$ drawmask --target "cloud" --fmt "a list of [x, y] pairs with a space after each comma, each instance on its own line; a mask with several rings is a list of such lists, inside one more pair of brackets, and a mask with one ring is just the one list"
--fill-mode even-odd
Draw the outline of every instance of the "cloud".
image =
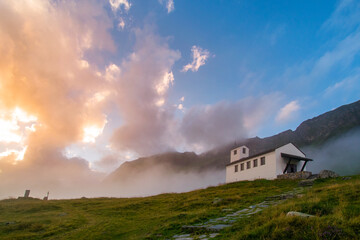
[[323, 24], [322, 29], [327, 30], [338, 29], [342, 29], [349, 30], [353, 28], [358, 26], [360, 22], [360, 4], [358, 1], [350, 0], [342, 0], [340, 1], [339, 1], [337, 6], [335, 10], [327, 21]]
[[174, 80], [174, 76], [172, 71], [168, 72], [166, 72], [163, 77], [163, 80], [159, 82], [156, 86], [156, 90], [159, 95], [163, 95], [166, 94], [167, 91], [172, 84], [173, 86]]
[[287, 83], [290, 78], [295, 79], [295, 81], [291, 81], [291, 88], [294, 88], [293, 83], [298, 82], [294, 84], [301, 84], [314, 87], [321, 81], [328, 81], [328, 78], [326, 78], [330, 73], [335, 72], [339, 72], [344, 71], [347, 75], [349, 71], [347, 68], [352, 64], [360, 52], [360, 27], [359, 29], [349, 34], [345, 37], [339, 41], [335, 41], [336, 43], [334, 46], [325, 52], [320, 56], [314, 60], [306, 61], [291, 68], [287, 69], [284, 74]]
[[178, 104], [174, 104], [174, 108], [175, 107], [179, 110], [183, 112], [185, 111], [184, 103], [185, 99], [184, 95], [183, 98], [182, 96], [179, 100], [179, 103]]
[[[109, 186], [113, 185], [114, 192], [117, 196], [124, 197], [135, 197], [152, 195], [173, 192], [185, 192], [197, 189], [204, 188], [211, 186], [216, 186], [225, 182], [225, 170], [208, 169], [204, 171], [181, 171], [177, 170], [165, 163], [152, 164], [154, 165], [145, 164], [143, 168], [135, 170], [134, 172], [129, 169], [133, 176], [120, 175], [125, 179], [118, 180], [110, 179], [114, 182], [109, 181]], [[142, 177], [135, 177], [140, 176]]]
[[234, 102], [229, 102], [223, 101], [213, 105], [199, 106], [192, 107], [186, 111], [181, 124], [180, 131], [188, 146], [188, 148], [200, 152], [210, 149], [217, 146], [248, 137], [249, 133], [255, 131], [271, 114], [278, 104], [279, 95], [275, 94], [271, 94], [256, 98], [248, 98]]
[[[119, 151], [113, 155], [111, 151], [107, 152], [104, 158], [93, 164], [95, 168], [105, 170], [115, 167], [118, 155], [123, 162], [122, 153], [129, 153], [129, 156], [152, 154], [172, 150], [183, 143], [181, 133], [177, 132], [180, 122], [175, 116], [176, 107], [168, 103], [167, 95], [176, 80], [171, 68], [180, 57], [180, 52], [169, 48], [166, 39], [156, 35], [150, 27], [134, 30], [136, 42], [132, 53], [120, 61], [106, 64], [102, 61], [103, 54], [116, 53], [109, 29], [113, 28], [113, 19], [109, 19], [105, 8], [97, 1], [56, 2], [50, 1], [0, 2], [0, 51], [2, 55], [0, 62], [0, 106], [5, 115], [0, 118], [10, 124], [7, 133], [14, 140], [0, 142], [0, 179], [1, 197], [12, 195], [20, 195], [27, 187], [40, 196], [50, 190], [52, 196], [63, 197], [99, 196], [97, 185], [103, 175], [93, 171], [85, 158], [66, 156], [66, 149], [73, 144], [96, 144], [106, 130], [111, 137], [112, 151]], [[120, 115], [119, 125], [107, 130], [108, 122], [113, 122], [108, 111], [108, 104]], [[17, 116], [14, 121], [12, 116]]]
[[287, 104], [282, 108], [281, 108], [276, 117], [276, 121], [279, 123], [283, 123], [288, 121], [292, 119], [296, 113], [300, 108], [300, 106], [298, 103], [298, 101], [291, 101], [291, 102]]
[[116, 12], [120, 9], [122, 8], [120, 7], [124, 7], [124, 10], [128, 11], [130, 9], [131, 5], [128, 0], [109, 0], [109, 3], [113, 11]]
[[359, 69], [358, 69], [351, 74], [347, 77], [327, 87], [324, 91], [324, 97], [333, 97], [336, 93], [336, 95], [340, 94], [346, 96], [353, 95], [349, 93], [355, 93], [359, 91], [360, 87], [358, 83], [360, 82], [360, 73]]
[[348, 79], [345, 79], [341, 81], [336, 83], [333, 85], [328, 87], [325, 91], [325, 95], [327, 95], [331, 94], [338, 89], [343, 87], [346, 84], [347, 80]]
[[121, 71], [119, 67], [115, 64], [112, 63], [108, 65], [105, 72], [105, 79], [110, 82], [116, 81], [116, 79], [118, 79], [120, 75]]
[[168, 13], [172, 12], [174, 9], [174, 0], [168, 0], [166, 4], [166, 7], [168, 11]]
[[286, 31], [286, 27], [283, 23], [283, 25], [278, 26], [270, 33], [269, 37], [270, 43], [271, 45], [275, 45], [278, 41], [280, 37], [281, 38], [285, 33]]
[[[335, 10], [327, 21], [323, 24], [323, 29], [330, 30], [344, 30], [349, 33], [339, 41], [337, 43], [333, 50], [328, 51], [319, 58], [312, 70], [311, 74], [315, 77], [319, 75], [327, 73], [338, 65], [342, 66], [346, 66], [352, 63], [355, 56], [359, 54], [360, 48], [360, 27], [360, 4], [358, 1], [348, 0], [340, 0]], [[342, 36], [339, 33], [338, 36]]]
[[99, 125], [93, 125], [85, 126], [83, 129], [83, 139], [82, 141], [86, 143], [95, 143], [95, 139], [100, 135], [101, 135], [105, 126], [107, 122], [108, 121], [104, 120], [103, 124]]
[[[340, 82], [339, 76], [346, 77], [351, 77], [354, 72], [352, 68], [356, 62], [360, 52], [360, 4], [358, 1], [348, 0], [341, 0], [332, 14], [324, 23], [319, 33], [324, 35], [328, 40], [323, 46], [325, 50], [320, 51], [320, 54], [295, 65], [284, 72], [283, 78], [284, 82], [287, 86], [288, 91], [292, 91], [294, 89], [302, 89], [303, 93], [307, 91], [312, 93], [322, 91], [324, 86], [328, 86], [329, 78], [330, 78], [334, 81]], [[334, 37], [328, 38], [329, 32], [327, 31], [334, 31]]]
[[320, 146], [312, 147], [306, 147], [303, 151], [307, 153], [307, 157], [314, 159], [315, 160], [307, 165], [307, 169], [316, 173], [320, 172], [322, 170], [326, 169], [334, 171], [341, 175], [354, 175], [360, 173], [360, 164], [359, 160], [360, 152], [360, 148], [358, 147], [360, 143], [360, 129], [358, 128], [350, 131], [334, 139], [334, 138], [324, 144]]
[[355, 56], [359, 54], [360, 48], [360, 30], [349, 35], [344, 39], [338, 43], [336, 47], [332, 50], [327, 52], [320, 57], [315, 64], [312, 70], [311, 75], [313, 78], [322, 75], [326, 74], [336, 66], [341, 65], [346, 66], [350, 64], [353, 60]]
[[2, 171], [0, 177], [1, 181], [0, 186], [2, 190], [0, 194], [0, 198], [3, 198], [11, 196], [16, 197], [22, 195], [25, 189], [31, 189], [31, 196], [38, 197], [43, 197], [47, 191], [50, 191], [51, 198], [63, 198], [89, 196], [100, 196], [97, 192], [100, 189], [97, 185], [104, 176], [104, 175], [91, 171], [86, 160], [79, 158], [66, 158], [58, 151], [52, 150], [46, 152], [42, 151], [38, 154], [31, 153], [32, 155], [37, 157], [38, 164], [26, 164], [26, 162], [20, 162], [16, 165], [11, 164], [11, 160], [7, 161], [2, 159], [0, 162], [0, 168]]
[[174, 11], [175, 7], [174, 9], [174, 0], [159, 0], [160, 4], [165, 5], [166, 8], [168, 13], [172, 13], [170, 12]]
[[119, 20], [118, 27], [118, 29], [123, 30], [125, 27], [125, 20], [124, 22], [123, 18], [120, 17], [118, 20]]
[[254, 71], [250, 69], [243, 64], [238, 67], [239, 75], [240, 80], [241, 78], [241, 82], [239, 85], [239, 89], [246, 89], [246, 91], [242, 91], [249, 95], [254, 95], [258, 94], [259, 90], [263, 85], [264, 84], [263, 79], [265, 74], [261, 72], [257, 71]]
[[180, 130], [184, 137], [187, 144], [196, 151], [203, 151], [212, 147], [242, 138], [247, 137], [247, 132], [244, 126], [244, 116], [240, 104], [234, 104], [227, 102], [221, 102], [214, 105], [200, 106], [193, 107], [187, 110], [183, 119]]
[[[135, 41], [132, 53], [122, 59], [104, 63], [104, 55], [118, 55], [111, 34], [117, 16], [109, 16], [104, 5], [109, 3], [98, 1], [61, 1], [0, 1], [0, 80], [0, 127], [3, 127], [0, 138], [0, 197], [22, 194], [23, 190], [29, 188], [40, 196], [50, 190], [52, 196], [63, 197], [100, 196], [98, 184], [103, 175], [90, 169], [91, 165], [85, 158], [66, 155], [66, 149], [75, 144], [83, 146], [93, 146], [104, 140], [104, 147], [110, 140], [111, 150], [102, 152], [103, 157], [92, 165], [107, 171], [128, 156], [142, 156], [186, 147], [204, 150], [237, 137], [245, 136], [267, 118], [275, 98], [269, 95], [258, 99], [249, 99], [236, 102], [223, 102], [210, 106], [199, 106], [188, 109], [183, 107], [183, 97], [177, 106], [168, 102], [169, 91], [176, 81], [172, 68], [180, 56], [180, 52], [169, 47], [166, 39], [155, 34], [153, 28], [134, 29]], [[187, 70], [197, 71], [206, 61], [210, 53], [196, 46], [192, 48], [194, 59], [193, 64]], [[109, 1], [117, 8], [127, 9], [126, 1]], [[176, 114], [184, 114], [183, 120]], [[106, 133], [108, 138], [102, 139]], [[178, 108], [185, 112], [179, 113]]]
[[120, 164], [120, 157], [116, 155], [109, 155], [105, 156], [98, 161], [97, 161], [94, 163], [95, 167], [100, 169], [106, 172], [108, 172], [112, 171], [117, 168]]
[[[69, 3], [59, 4], [54, 4], [43, 1], [34, 1], [37, 5], [36, 11], [31, 4], [25, 1], [21, 7], [17, 4], [3, 3], [1, 16], [6, 16], [1, 22], [1, 43], [0, 51], [3, 52], [0, 64], [2, 82], [1, 93], [1, 102], [9, 109], [15, 109], [18, 105], [24, 111], [35, 116], [42, 125], [33, 135], [51, 133], [59, 144], [63, 145], [81, 138], [83, 125], [90, 119], [94, 122], [100, 122], [104, 121], [103, 114], [99, 117], [97, 112], [92, 113], [84, 103], [86, 99], [90, 98], [103, 88], [104, 84], [91, 69], [79, 66], [78, 62], [83, 61], [83, 55], [89, 49], [113, 49], [113, 43], [106, 29], [110, 27], [110, 21], [104, 20], [100, 22], [97, 18], [105, 14], [101, 7], [80, 1], [75, 6]], [[93, 36], [96, 31], [96, 38]]]
[[91, 171], [86, 160], [79, 158], [66, 158], [61, 151], [68, 145], [82, 140], [84, 136], [84, 129], [88, 126], [103, 126], [106, 117], [101, 106], [100, 96], [109, 86], [105, 80], [97, 75], [94, 67], [88, 67], [97, 63], [92, 59], [85, 59], [86, 52], [91, 51], [93, 56], [99, 56], [104, 52], [114, 52], [114, 44], [108, 31], [113, 25], [101, 3], [94, 1], [61, 1], [35, 1], [0, 1], [0, 51], [2, 56], [0, 60], [0, 104], [1, 112], [6, 112], [10, 116], [17, 116], [14, 122], [6, 116], [0, 116], [1, 121], [7, 120], [13, 123], [12, 133], [20, 136], [20, 140], [12, 143], [0, 142], [0, 148], [6, 147], [11, 154], [0, 156], [1, 173], [0, 178], [1, 197], [5, 194], [22, 191], [28, 187], [37, 191], [44, 191], [50, 188], [57, 191], [59, 196], [63, 194], [67, 196], [88, 183], [99, 179], [99, 175]]
[[174, 107], [166, 107], [166, 98], [169, 87], [173, 84], [174, 78], [171, 69], [176, 60], [180, 59], [180, 52], [170, 49], [165, 40], [154, 34], [150, 27], [143, 29], [137, 29], [135, 32], [136, 38], [135, 51], [121, 64], [122, 73], [118, 79], [114, 87], [117, 92], [117, 98], [118, 106], [123, 118], [124, 124], [117, 129], [113, 135], [112, 140], [113, 146], [120, 151], [134, 151], [141, 155], [145, 155], [152, 154], [168, 150], [172, 148], [172, 142], [170, 134], [172, 126], [175, 124], [173, 115]]
[[119, 31], [124, 30], [126, 23], [125, 23], [123, 11], [121, 11], [122, 7], [125, 11], [126, 14], [130, 9], [131, 7], [131, 2], [130, 4], [129, 0], [109, 0], [109, 3], [113, 12], [117, 19], [117, 28]]
[[184, 66], [182, 70], [184, 72], [188, 72], [186, 71], [190, 70], [194, 72], [199, 71], [197, 70], [201, 67], [199, 66], [205, 65], [206, 61], [209, 57], [210, 55], [209, 51], [205, 49], [205, 50], [199, 47], [194, 45], [191, 50], [193, 59], [192, 63], [190, 63]]

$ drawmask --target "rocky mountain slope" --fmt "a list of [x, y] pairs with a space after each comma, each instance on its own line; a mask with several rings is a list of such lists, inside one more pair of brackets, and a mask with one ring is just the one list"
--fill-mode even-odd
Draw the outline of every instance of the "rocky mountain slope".
[[[273, 136], [265, 138], [256, 137], [238, 141], [236, 146], [243, 145], [249, 146], [251, 155], [292, 142], [298, 146], [303, 147], [311, 145], [320, 145], [347, 132], [352, 129], [360, 126], [360, 101], [356, 102], [342, 106], [332, 111], [327, 112], [311, 119], [305, 121], [299, 125], [295, 131], [288, 130]], [[112, 182], [125, 181], [137, 178], [141, 178], [141, 174], [147, 171], [151, 168], [159, 165], [163, 166], [170, 172], [198, 172], [207, 171], [211, 169], [217, 169], [221, 170], [225, 169], [225, 165], [229, 162], [229, 152], [234, 146], [234, 144], [229, 144], [198, 155], [192, 152], [179, 153], [177, 152], [166, 153], [138, 159], [130, 162], [126, 162], [107, 177], [106, 182]]]

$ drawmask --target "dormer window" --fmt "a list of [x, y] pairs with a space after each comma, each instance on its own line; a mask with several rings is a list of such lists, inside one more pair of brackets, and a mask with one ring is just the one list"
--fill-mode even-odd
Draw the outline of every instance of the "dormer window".
[[247, 153], [246, 152], [246, 148], [241, 149], [243, 150], [243, 154]]
[[234, 150], [234, 155], [238, 154], [237, 153], [237, 150]]

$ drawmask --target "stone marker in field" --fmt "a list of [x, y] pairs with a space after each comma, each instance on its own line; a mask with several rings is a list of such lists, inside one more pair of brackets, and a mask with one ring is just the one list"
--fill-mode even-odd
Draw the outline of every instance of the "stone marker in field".
[[47, 196], [44, 197], [43, 200], [48, 200], [49, 192], [47, 192]]
[[26, 190], [24, 196], [24, 198], [28, 198], [30, 194], [30, 190]]

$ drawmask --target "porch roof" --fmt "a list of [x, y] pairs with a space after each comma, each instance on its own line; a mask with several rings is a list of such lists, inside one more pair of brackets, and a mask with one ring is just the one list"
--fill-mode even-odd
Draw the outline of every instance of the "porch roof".
[[308, 162], [306, 161], [313, 161], [313, 159], [308, 158], [295, 155], [285, 153], [281, 153], [281, 157], [287, 158], [293, 160], [304, 161]]

